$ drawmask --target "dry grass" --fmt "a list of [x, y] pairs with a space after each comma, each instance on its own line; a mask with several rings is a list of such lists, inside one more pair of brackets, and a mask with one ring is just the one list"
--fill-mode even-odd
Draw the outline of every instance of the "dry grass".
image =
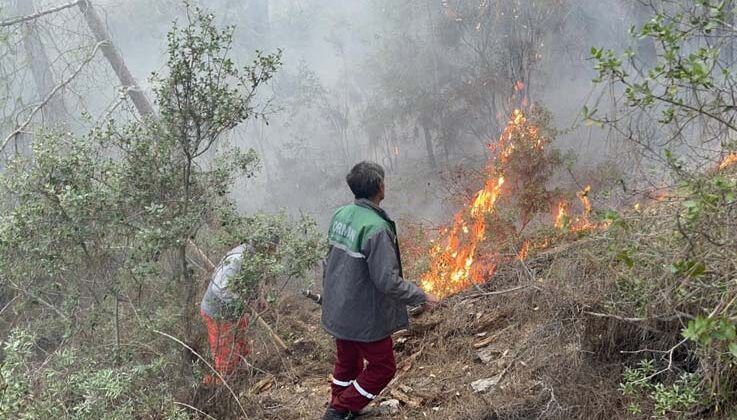
[[[703, 374], [705, 390], [718, 380], [723, 395], [734, 395], [732, 373], [721, 361], [719, 351], [697, 352], [693, 344], [682, 342], [681, 332], [692, 316], [718, 312], [733, 318], [737, 313], [730, 303], [737, 289], [737, 229], [733, 229], [735, 206], [715, 209], [685, 239], [676, 221], [683, 208], [678, 200], [654, 203], [641, 211], [631, 211], [606, 232], [592, 232], [583, 237], [560, 238], [547, 249], [532, 254], [525, 263], [515, 262], [501, 266], [491, 281], [479, 290], [471, 290], [448, 299], [444, 307], [414, 318], [408, 335], [394, 339], [399, 371], [396, 379], [372, 406], [392, 397], [403, 402], [397, 418], [488, 419], [608, 419], [627, 418], [627, 399], [619, 390], [623, 370], [645, 358], [656, 359], [662, 368], [670, 356], [672, 366], [653, 380], [667, 384], [683, 371]], [[236, 386], [253, 418], [295, 419], [320, 418], [327, 403], [334, 348], [331, 338], [319, 327], [319, 307], [295, 295], [284, 299], [268, 320], [293, 348], [291, 355], [279, 355], [266, 335], [254, 328], [254, 353], [248, 360], [254, 365]], [[200, 407], [218, 419], [237, 418], [235, 406], [221, 390], [200, 391]], [[708, 269], [699, 279], [675, 275], [667, 265], [682, 259], [699, 259]], [[719, 413], [708, 400], [702, 410], [688, 415], [698, 418], [719, 418], [732, 407], [722, 400]], [[487, 393], [475, 393], [470, 385], [474, 380], [499, 377], [499, 384]], [[273, 387], [255, 396], [246, 390], [269, 375], [275, 377]], [[488, 364], [481, 361], [474, 344], [487, 339]], [[662, 352], [675, 347], [670, 354]]]
[[[582, 315], [581, 301], [570, 297], [567, 291], [557, 288], [550, 278], [552, 272], [563, 269], [558, 261], [551, 261], [548, 270], [535, 273], [533, 279], [522, 275], [522, 267], [510, 267], [501, 271], [484, 290], [501, 290], [523, 285], [528, 287], [499, 295], [479, 296], [476, 290], [449, 299], [446, 306], [414, 318], [409, 335], [395, 339], [395, 350], [400, 368], [396, 381], [380, 396], [379, 401], [399, 395], [410, 398], [404, 403], [400, 417], [409, 418], [425, 417], [462, 419], [566, 418], [611, 418], [612, 411], [621, 411], [621, 403], [616, 393], [618, 368], [600, 370], [600, 361], [592, 355], [585, 338], [591, 319]], [[254, 354], [249, 361], [263, 372], [252, 370], [237, 387], [243, 391], [269, 374], [275, 377], [274, 387], [259, 395], [243, 394], [244, 404], [254, 410], [255, 418], [318, 418], [324, 410], [329, 391], [328, 375], [332, 368], [333, 342], [319, 327], [319, 308], [297, 297], [284, 299], [278, 309], [278, 332], [294, 344], [292, 355], [277, 356], [267, 337], [261, 333], [256, 334]], [[229, 413], [236, 413], [234, 403], [225, 403], [229, 396], [219, 389], [213, 401], [224, 403], [227, 409], [215, 409], [218, 404], [204, 404], [212, 409], [209, 413], [217, 418], [230, 418]], [[499, 385], [488, 393], [478, 394], [470, 388], [471, 381], [502, 375]], [[474, 343], [490, 336], [496, 336], [486, 347], [492, 359], [488, 364], [480, 361]], [[567, 270], [578, 271], [577, 267], [567, 266]], [[575, 247], [565, 252], [577, 254]], [[414, 408], [406, 403], [420, 403]]]

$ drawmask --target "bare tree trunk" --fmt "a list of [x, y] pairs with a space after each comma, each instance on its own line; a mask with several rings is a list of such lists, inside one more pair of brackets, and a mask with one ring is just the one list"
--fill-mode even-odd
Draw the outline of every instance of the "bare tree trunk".
[[[182, 319], [184, 330], [184, 339], [188, 344], [194, 341], [193, 325], [196, 314], [195, 307], [195, 281], [192, 272], [188, 263], [186, 251], [187, 244], [184, 240], [178, 249], [178, 255], [181, 272], [180, 280], [185, 284], [183, 284], [185, 295], [184, 308], [182, 308]], [[191, 199], [192, 177], [193, 158], [188, 154], [184, 169], [184, 192], [182, 214], [186, 216], [189, 212], [189, 206]], [[192, 359], [190, 350], [185, 347], [182, 351], [182, 359], [181, 372], [184, 377], [192, 376]], [[188, 232], [188, 236], [193, 234]], [[192, 239], [188, 237], [187, 240]]]
[[429, 164], [432, 169], [437, 169], [437, 163], [434, 152], [432, 141], [432, 137], [427, 123], [424, 120], [421, 124], [424, 134], [425, 143], [428, 159]]
[[[28, 60], [33, 79], [37, 89], [39, 100], [44, 100], [55, 87], [55, 80], [51, 64], [43, 45], [38, 29], [37, 24], [35, 20], [30, 20], [23, 24], [24, 28], [23, 44]], [[43, 125], [55, 125], [60, 123], [63, 119], [64, 109], [61, 99], [58, 95], [54, 95], [46, 104], [41, 111]], [[33, 0], [16, 0], [16, 10], [19, 15], [26, 16], [35, 14], [35, 9]]]
[[451, 135], [446, 128], [446, 129], [443, 130], [441, 140], [442, 140], [442, 144], [444, 155], [444, 160], [447, 164], [451, 159], [450, 143], [451, 139]]
[[143, 116], [154, 115], [154, 109], [151, 103], [142, 91], [126, 65], [124, 60], [115, 46], [112, 42], [110, 35], [100, 17], [89, 0], [80, 0], [79, 6], [89, 27], [93, 34], [97, 42], [103, 42], [102, 49], [103, 54], [109, 62], [119, 79], [126, 93], [131, 99], [139, 114]]
[[397, 156], [395, 152], [397, 150], [396, 141], [396, 135], [395, 130], [393, 125], [388, 128], [384, 128], [384, 133], [383, 137], [385, 141], [386, 151], [386, 155], [389, 161], [391, 171], [394, 171], [396, 168]]

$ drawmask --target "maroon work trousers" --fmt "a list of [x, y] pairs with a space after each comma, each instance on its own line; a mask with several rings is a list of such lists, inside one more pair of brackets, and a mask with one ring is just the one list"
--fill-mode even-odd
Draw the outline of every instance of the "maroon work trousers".
[[333, 376], [331, 405], [337, 410], [358, 412], [372, 401], [392, 379], [396, 371], [396, 367], [391, 336], [379, 341], [368, 343], [336, 339], [337, 353]]

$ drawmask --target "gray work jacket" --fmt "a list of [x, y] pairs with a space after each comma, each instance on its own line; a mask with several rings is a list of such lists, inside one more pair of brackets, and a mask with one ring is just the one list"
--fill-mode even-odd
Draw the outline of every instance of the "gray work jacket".
[[326, 331], [334, 337], [350, 341], [373, 342], [386, 338], [394, 332], [408, 327], [407, 305], [418, 306], [426, 301], [425, 293], [414, 284], [402, 278], [401, 263], [395, 225], [385, 211], [368, 200], [361, 199], [352, 204], [340, 208], [334, 213], [328, 233], [329, 249], [324, 268], [323, 283], [322, 324]]

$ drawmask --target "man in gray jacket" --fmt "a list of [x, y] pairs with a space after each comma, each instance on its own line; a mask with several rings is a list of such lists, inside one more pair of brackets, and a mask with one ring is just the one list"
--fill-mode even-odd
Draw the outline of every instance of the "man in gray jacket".
[[331, 403], [323, 419], [349, 419], [355, 417], [392, 379], [396, 371], [391, 334], [408, 326], [407, 306], [437, 305], [437, 298], [424, 292], [414, 284], [403, 279], [395, 224], [379, 205], [384, 198], [384, 171], [380, 165], [370, 162], [361, 162], [353, 167], [345, 179], [356, 199], [354, 203], [340, 208], [334, 213], [328, 233], [329, 249], [325, 267], [323, 282], [322, 325], [336, 340], [337, 353], [333, 376]]

